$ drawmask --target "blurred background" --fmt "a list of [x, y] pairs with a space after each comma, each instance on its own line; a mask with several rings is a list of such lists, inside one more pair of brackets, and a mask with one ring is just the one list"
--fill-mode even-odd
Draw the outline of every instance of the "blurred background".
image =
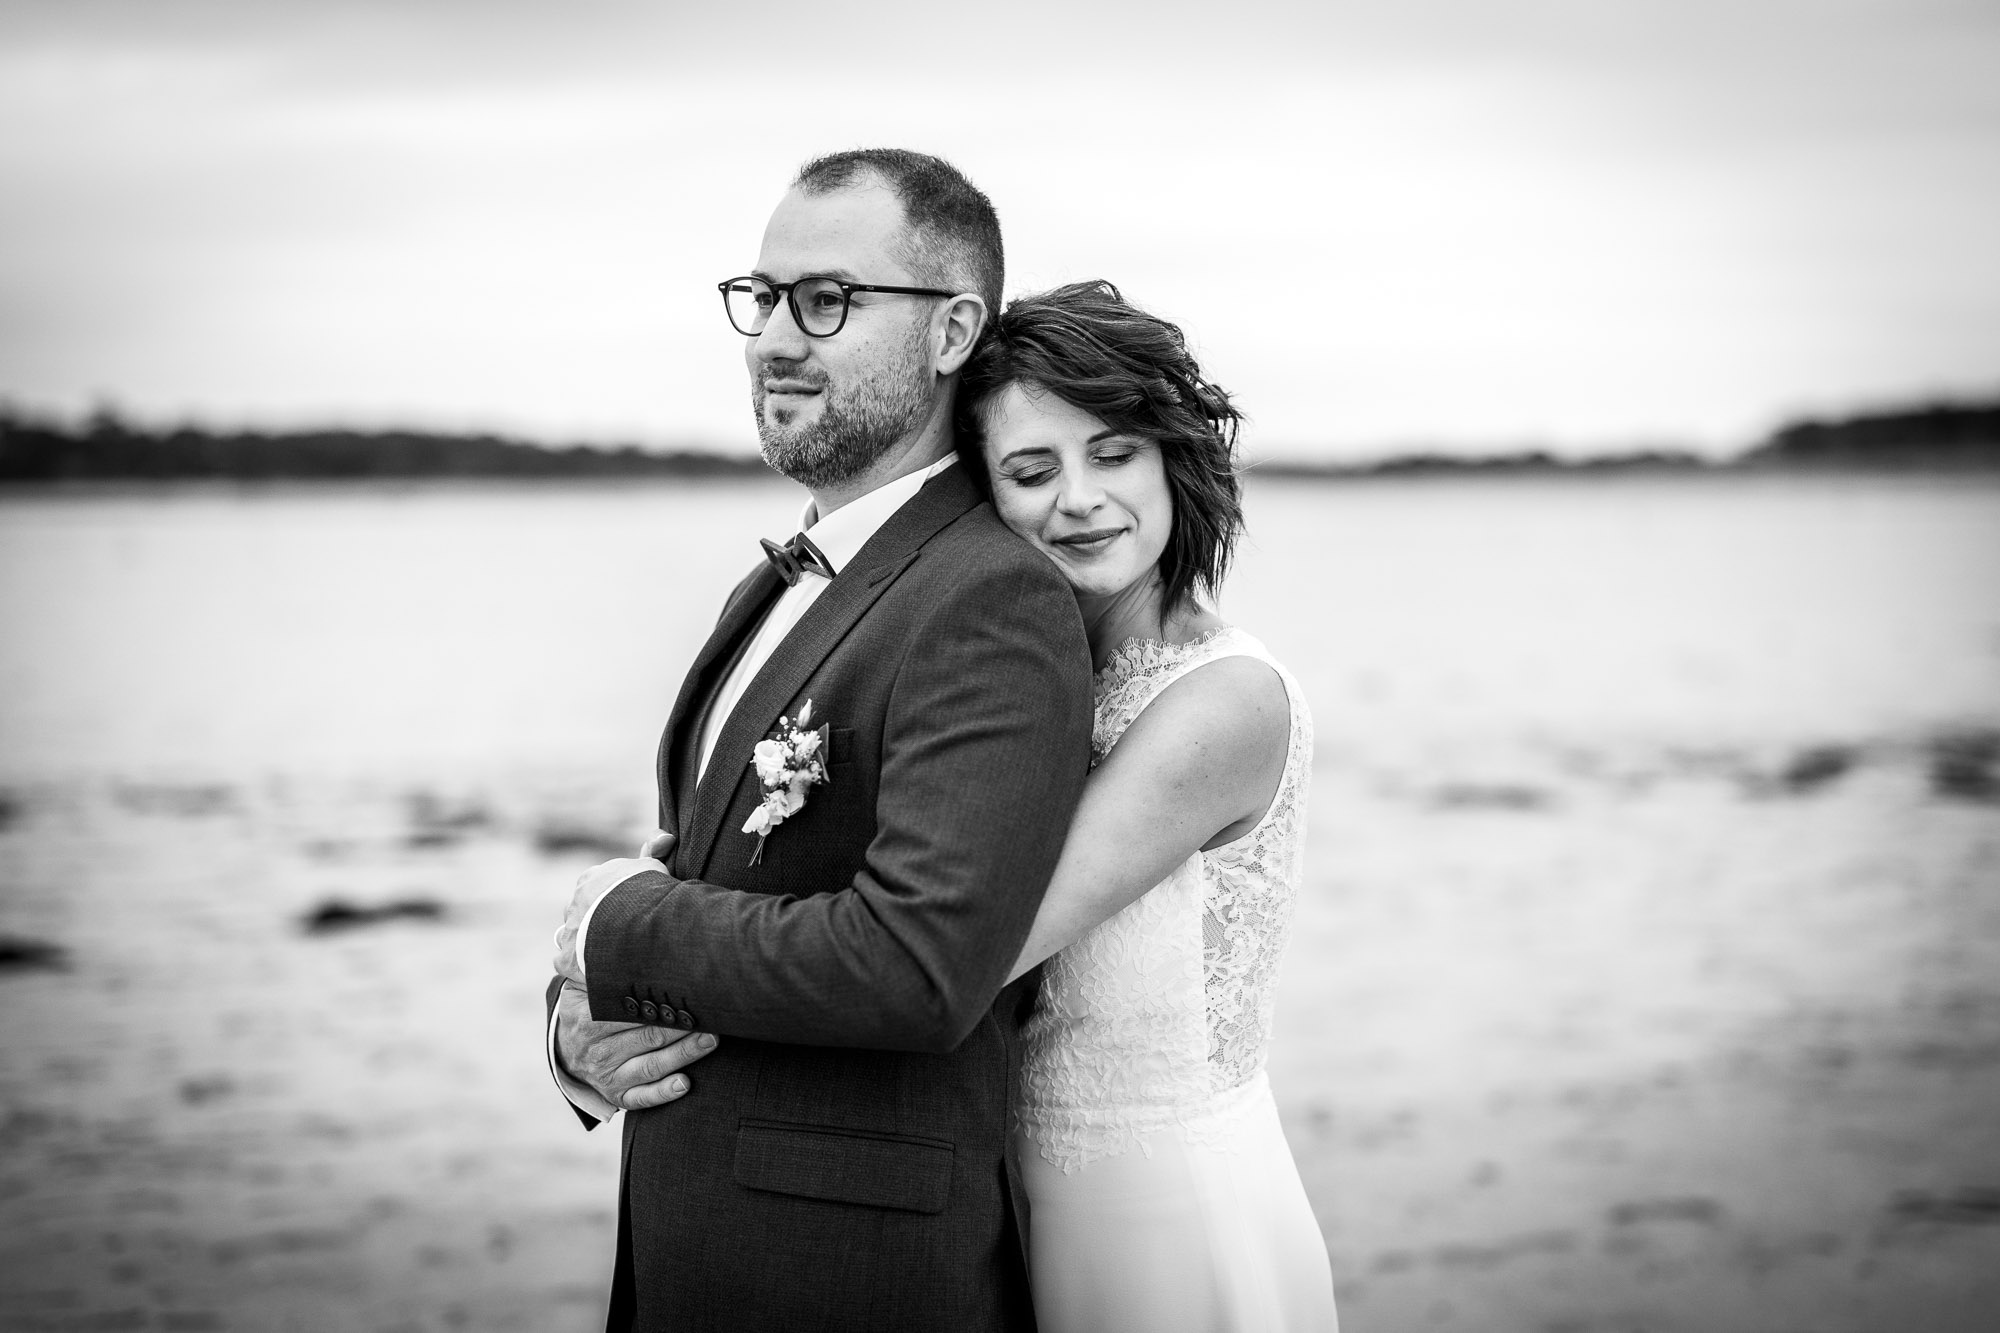
[[2000, 12], [1971, 0], [1405, 4], [722, 6], [628, 3], [12, 3], [0, 2], [0, 1059], [0, 1327], [30, 1329], [587, 1329], [601, 1325], [615, 1217], [616, 1139], [580, 1133], [542, 1065], [539, 988], [570, 881], [650, 826], [652, 751], [681, 674], [762, 536], [792, 531], [801, 493], [757, 466], [740, 353], [713, 284], [752, 265], [764, 220], [800, 160], [842, 147], [894, 143], [948, 156], [995, 198], [1008, 236], [1011, 294], [1098, 275], [1186, 327], [1210, 372], [1250, 410], [1249, 539], [1223, 601], [1304, 683], [1319, 725], [1308, 871], [1281, 999], [1272, 1081], [1329, 1247], [1348, 1333], [1989, 1329], [2000, 1304], [2000, 258]]

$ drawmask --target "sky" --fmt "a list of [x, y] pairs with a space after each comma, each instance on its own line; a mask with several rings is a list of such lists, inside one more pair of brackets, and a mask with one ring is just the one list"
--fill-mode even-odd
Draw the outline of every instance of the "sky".
[[753, 266], [764, 221], [799, 162], [824, 151], [886, 143], [947, 156], [994, 198], [1007, 236], [1009, 296], [1095, 276], [1186, 328], [1211, 377], [1241, 399], [1253, 456], [1356, 459], [1403, 451], [1741, 449], [1792, 416], [2000, 392], [2000, 7], [1987, 0], [1408, 0], [1381, 2], [874, 4], [480, 0], [0, 0], [0, 396], [20, 409], [77, 415], [103, 402], [140, 421], [496, 430], [541, 441], [754, 448], [741, 341], [726, 325], [714, 283]]

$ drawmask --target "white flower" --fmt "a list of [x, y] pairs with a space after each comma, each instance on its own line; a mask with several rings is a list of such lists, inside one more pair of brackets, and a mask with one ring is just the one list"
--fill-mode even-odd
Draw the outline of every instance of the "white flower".
[[822, 753], [825, 741], [824, 730], [808, 730], [813, 705], [808, 699], [801, 708], [796, 722], [781, 716], [773, 735], [755, 744], [752, 759], [763, 795], [741, 831], [757, 835], [758, 841], [749, 864], [759, 864], [766, 838], [783, 821], [803, 808], [810, 788], [829, 780]]
[[757, 743], [753, 753], [755, 766], [761, 783], [768, 787], [780, 781], [780, 775], [786, 766], [788, 757], [785, 746], [780, 741], [768, 739]]

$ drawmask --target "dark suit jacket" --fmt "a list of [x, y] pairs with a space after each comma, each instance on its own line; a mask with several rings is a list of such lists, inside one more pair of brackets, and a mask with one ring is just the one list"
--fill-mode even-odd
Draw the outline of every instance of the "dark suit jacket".
[[[1019, 1184], [1007, 1152], [1008, 1106], [1018, 1070], [1017, 1029], [1032, 999], [1031, 978], [1002, 990], [1056, 862], [1086, 775], [1091, 706], [1089, 655], [1073, 593], [1052, 563], [1004, 528], [960, 466], [934, 477], [871, 538], [780, 645], [724, 724], [702, 782], [692, 782], [704, 708], [783, 585], [765, 564], [737, 587], [681, 690], [659, 752], [661, 827], [679, 832], [669, 874], [641, 873], [610, 892], [594, 910], [585, 959], [593, 1017], [699, 1027], [723, 1036], [717, 1051], [691, 1068], [694, 1091], [676, 1104], [626, 1115], [614, 1329], [1030, 1329]], [[768, 838], [758, 865], [743, 825], [761, 796], [750, 754], [783, 714], [794, 718], [807, 700], [830, 730], [830, 780]]]

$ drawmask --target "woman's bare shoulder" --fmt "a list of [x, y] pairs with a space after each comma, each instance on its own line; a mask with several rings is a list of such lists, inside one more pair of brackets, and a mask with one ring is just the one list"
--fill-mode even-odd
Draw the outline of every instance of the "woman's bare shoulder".
[[1209, 781], [1242, 782], [1261, 788], [1275, 766], [1282, 768], [1290, 739], [1290, 707], [1286, 685], [1272, 664], [1256, 656], [1230, 653], [1193, 668], [1162, 690], [1133, 722], [1116, 747], [1150, 755], [1172, 754]]

